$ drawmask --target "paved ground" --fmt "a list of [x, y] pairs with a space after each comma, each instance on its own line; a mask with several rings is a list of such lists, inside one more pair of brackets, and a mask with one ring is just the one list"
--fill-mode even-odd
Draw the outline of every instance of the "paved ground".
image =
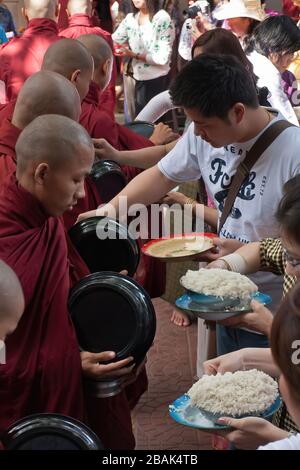
[[169, 318], [172, 311], [171, 305], [162, 299], [155, 299], [154, 303], [157, 316], [157, 331], [155, 341], [148, 355], [147, 367], [149, 382], [148, 392], [143, 396], [135, 411], [133, 419], [137, 445], [136, 449], [153, 450], [185, 450], [210, 449], [211, 436], [206, 434], [176, 423], [168, 415], [168, 406], [175, 399], [187, 391], [192, 384], [196, 369], [196, 353], [197, 325], [193, 324], [187, 328], [180, 328], [170, 323]]

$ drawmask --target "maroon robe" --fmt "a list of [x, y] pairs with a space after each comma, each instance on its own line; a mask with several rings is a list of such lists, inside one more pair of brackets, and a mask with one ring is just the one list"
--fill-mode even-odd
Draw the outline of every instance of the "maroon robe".
[[23, 35], [15, 38], [4, 44], [0, 51], [0, 80], [5, 81], [7, 100], [9, 101], [17, 96], [23, 84], [28, 77], [40, 70], [44, 55], [49, 46], [58, 40], [58, 28], [56, 22], [50, 19], [40, 18], [30, 20]]
[[17, 274], [23, 288], [25, 300], [25, 310], [17, 328], [7, 339], [7, 363], [0, 366], [0, 430], [2, 431], [15, 421], [29, 414], [43, 412], [61, 413], [83, 421], [85, 414], [82, 387], [81, 361], [76, 338], [68, 313], [67, 304], [69, 289], [69, 262], [64, 227], [59, 218], [49, 217], [35, 198], [18, 184], [14, 174], [7, 179], [0, 192], [0, 259], [4, 260]]
[[[69, 17], [69, 25], [58, 34], [62, 37], [76, 39], [80, 36], [86, 34], [94, 34], [101, 37], [107, 41], [113, 52], [113, 46], [111, 34], [97, 26], [94, 26], [92, 19], [86, 14], [75, 14]], [[99, 99], [98, 105], [101, 111], [106, 111], [113, 120], [116, 101], [115, 89], [117, 74], [116, 63], [114, 57], [112, 76], [110, 82], [105, 90], [101, 95]]]
[[18, 138], [21, 132], [21, 130], [16, 127], [11, 123], [9, 119], [4, 119], [0, 128], [0, 189], [7, 178], [7, 176], [15, 171], [16, 167], [16, 163], [15, 146]]
[[[98, 107], [101, 91], [100, 87], [92, 80], [88, 94], [82, 103], [82, 112], [80, 118], [80, 123], [88, 132], [94, 138], [104, 138], [115, 148], [119, 150], [134, 150], [147, 147], [154, 145], [150, 140], [109, 119], [106, 113], [102, 112]], [[145, 256], [142, 254], [138, 269], [135, 276], [136, 280], [145, 288], [151, 297], [158, 297], [164, 294], [166, 278], [165, 264], [150, 257]], [[121, 168], [129, 181], [139, 174], [142, 170], [126, 165]], [[149, 226], [150, 224], [150, 216], [149, 218]], [[141, 244], [148, 240], [144, 240]]]

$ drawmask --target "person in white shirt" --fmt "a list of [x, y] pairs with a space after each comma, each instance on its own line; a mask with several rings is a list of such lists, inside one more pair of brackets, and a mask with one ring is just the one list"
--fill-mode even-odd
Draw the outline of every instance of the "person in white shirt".
[[112, 36], [114, 43], [119, 46], [118, 55], [132, 59], [133, 77], [135, 80], [135, 113], [138, 114], [152, 97], [168, 88], [171, 55], [172, 51], [172, 47], [175, 37], [175, 30], [170, 16], [165, 10], [159, 9], [159, 0], [133, 0], [134, 13], [129, 13], [121, 23]]
[[[177, 76], [171, 89], [172, 98], [175, 104], [183, 107], [188, 117], [193, 121], [188, 130], [171, 151], [155, 166], [145, 171], [129, 183], [124, 190], [98, 213], [110, 212], [110, 208], [118, 209], [120, 196], [126, 196], [128, 207], [137, 202], [147, 205], [157, 201], [181, 182], [198, 180], [202, 176], [207, 189], [214, 200], [216, 209], [205, 207], [204, 214], [207, 223], [216, 227], [222, 211], [232, 178], [239, 164], [245, 157], [246, 153], [265, 129], [275, 121], [284, 118], [275, 110], [270, 110], [259, 106], [257, 94], [253, 80], [246, 69], [232, 56], [209, 54], [202, 54], [187, 65]], [[275, 220], [274, 213], [283, 193], [283, 184], [300, 171], [300, 128], [292, 126], [284, 131], [261, 156], [242, 185], [236, 199], [232, 210], [221, 231], [220, 237], [234, 239], [239, 245], [268, 236], [278, 237], [278, 226]], [[224, 327], [220, 327], [219, 338], [219, 354], [249, 346], [267, 346], [269, 340], [264, 336], [233, 328], [234, 335]], [[282, 279], [270, 273], [261, 273], [255, 275], [255, 281], [262, 292], [269, 293], [273, 298], [273, 309], [281, 298]], [[90, 212], [81, 217], [87, 217], [94, 214]], [[215, 257], [225, 254], [221, 252]]]
[[[290, 414], [300, 429], [300, 390], [299, 386], [300, 380], [300, 283], [298, 282], [282, 303], [273, 320], [271, 332], [271, 356], [269, 350], [254, 350], [248, 349], [242, 350], [238, 357], [237, 352], [204, 363], [204, 372], [210, 374], [223, 373], [227, 371], [234, 371], [240, 369], [248, 369], [255, 368], [263, 370], [274, 377], [279, 377], [279, 387], [282, 398], [287, 407]], [[219, 424], [226, 424], [232, 429], [217, 432], [240, 449], [277, 450], [300, 450], [300, 433], [288, 433], [276, 427], [265, 419], [254, 417], [248, 417], [240, 419], [235, 419], [228, 417], [223, 417], [219, 419]]]
[[[281, 74], [286, 70], [293, 60], [294, 56], [300, 49], [300, 31], [290, 17], [282, 16], [273, 16], [266, 19], [255, 29], [244, 51], [253, 65], [254, 72], [258, 77], [258, 87], [266, 86], [270, 92], [268, 99], [271, 105], [281, 111], [285, 118], [294, 124], [298, 126], [298, 120], [287, 95], [285, 93], [283, 87]], [[295, 105], [300, 103], [295, 102]]]

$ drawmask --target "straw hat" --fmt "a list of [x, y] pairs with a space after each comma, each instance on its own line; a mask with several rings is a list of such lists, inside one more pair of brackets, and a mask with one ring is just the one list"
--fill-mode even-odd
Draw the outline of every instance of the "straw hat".
[[267, 17], [263, 9], [262, 9], [260, 0], [231, 0], [217, 6], [213, 12], [214, 17], [218, 20], [224, 20], [234, 18], [242, 17], [251, 18], [258, 21], [262, 21]]

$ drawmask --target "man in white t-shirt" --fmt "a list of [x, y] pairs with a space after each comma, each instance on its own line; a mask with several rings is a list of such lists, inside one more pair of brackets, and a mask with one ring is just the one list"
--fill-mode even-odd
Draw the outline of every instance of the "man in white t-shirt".
[[[222, 212], [232, 178], [240, 162], [263, 131], [276, 120], [284, 118], [275, 110], [259, 107], [256, 91], [250, 75], [234, 57], [203, 54], [192, 61], [180, 72], [171, 88], [171, 96], [175, 105], [183, 107], [187, 115], [192, 122], [187, 132], [169, 154], [164, 157], [157, 165], [145, 171], [137, 177], [110, 203], [117, 209], [119, 196], [127, 196], [128, 207], [136, 202], [147, 204], [157, 201], [180, 182], [197, 180], [202, 176], [205, 184], [216, 205], [217, 211], [205, 209], [204, 214], [208, 223], [217, 222]], [[231, 211], [220, 233], [220, 237], [235, 239], [245, 243], [269, 236], [278, 237], [278, 227], [274, 217], [274, 213], [283, 194], [282, 189], [285, 182], [300, 172], [300, 129], [296, 127], [289, 127], [277, 138], [262, 155], [242, 184]], [[220, 354], [249, 346], [267, 346], [267, 338], [252, 332], [218, 326], [218, 349]], [[274, 309], [282, 294], [281, 279], [270, 273], [258, 273], [253, 277], [262, 292], [268, 293], [272, 296]]]

